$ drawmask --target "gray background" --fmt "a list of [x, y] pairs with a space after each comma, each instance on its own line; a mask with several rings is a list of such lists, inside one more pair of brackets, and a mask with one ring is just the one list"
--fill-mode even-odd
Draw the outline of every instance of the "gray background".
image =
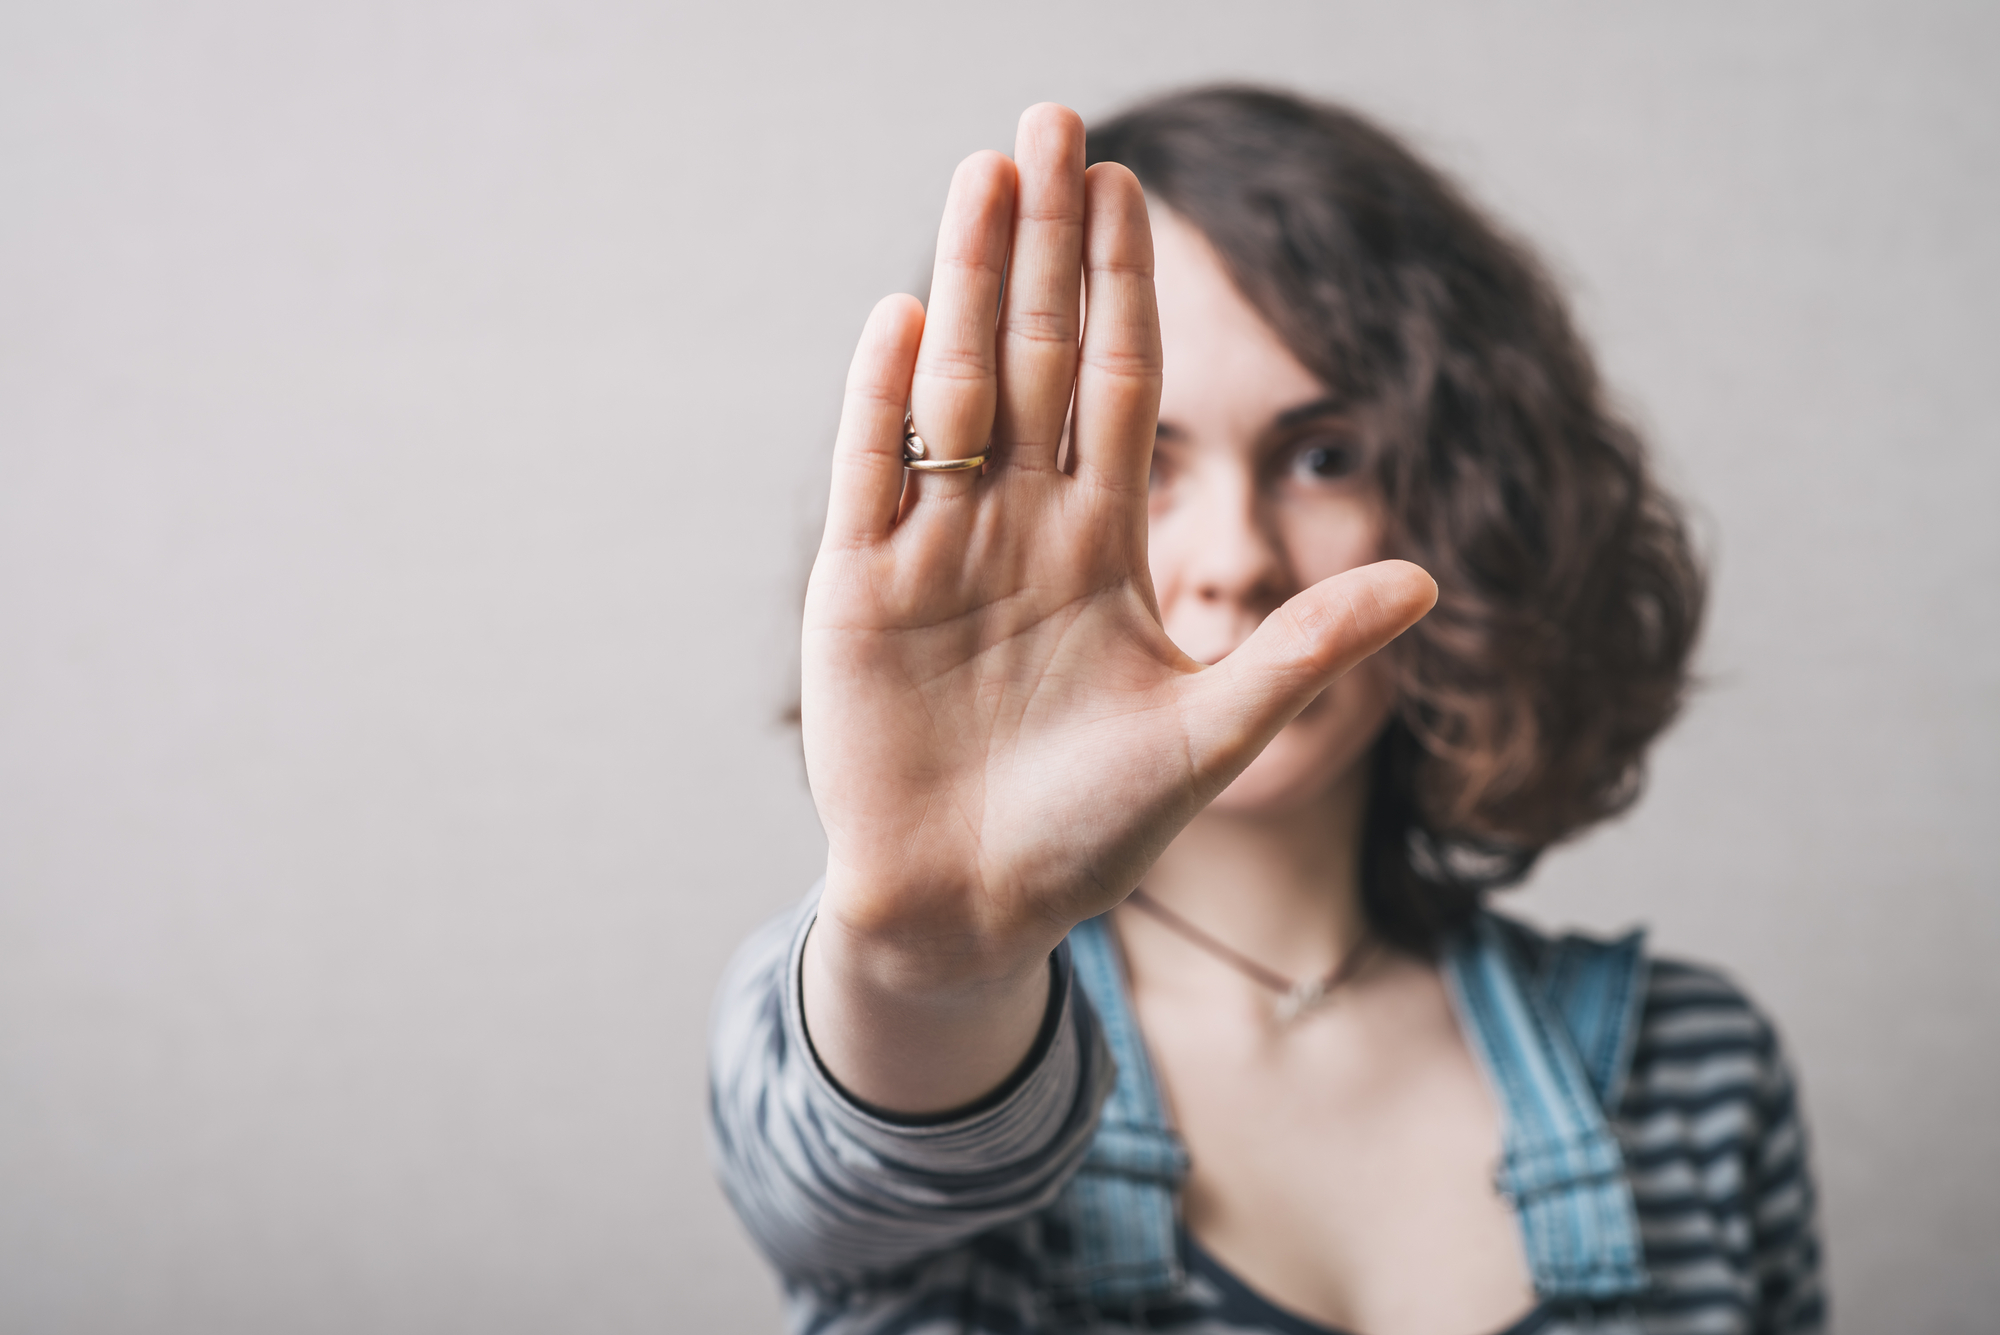
[[1633, 817], [1553, 857], [1522, 903], [1553, 922], [1652, 922], [1662, 945], [1736, 970], [1781, 1021], [1803, 1071], [1823, 1180], [1834, 1288], [1846, 1330], [1988, 1331], [1999, 1304], [2000, 919], [1985, 858], [2000, 699], [1994, 354], [2000, 346], [2000, 10], [1986, 4], [709, 6], [599, 3], [13, 4], [0, 9], [0, 1327], [10, 1332], [595, 1332], [772, 1329], [773, 1290], [709, 1179], [700, 1138], [704, 1007], [731, 944], [810, 882], [822, 849], [790, 735], [774, 721], [791, 691], [792, 624], [848, 347], [872, 298], [916, 279], [952, 163], [971, 148], [1007, 145], [1020, 107], [1050, 97], [1096, 115], [1147, 89], [1237, 75], [1349, 98], [1404, 130], [1548, 252], [1626, 401], [1697, 508], [1717, 576], [1702, 699], [1658, 753], [1652, 795]]

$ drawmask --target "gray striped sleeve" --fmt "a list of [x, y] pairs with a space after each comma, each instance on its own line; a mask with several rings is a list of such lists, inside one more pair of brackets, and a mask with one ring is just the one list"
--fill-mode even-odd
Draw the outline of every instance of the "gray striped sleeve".
[[796, 909], [760, 929], [736, 954], [719, 988], [710, 1030], [710, 1148], [725, 1190], [752, 1236], [790, 1283], [839, 1288], [881, 1277], [1048, 1205], [1087, 1152], [1100, 1106], [1114, 1079], [1111, 1059], [1086, 1000], [1071, 982], [1067, 943], [1054, 956], [1050, 1020], [1031, 1060], [998, 1101], [953, 1121], [908, 1126], [858, 1105], [825, 1074], [807, 1040], [798, 981], [800, 952], [817, 912], [818, 888]]
[[1827, 1322], [1813, 1180], [1808, 1168], [1806, 1134], [1790, 1069], [1773, 1032], [1767, 1028], [1766, 1062], [1755, 1096], [1763, 1132], [1750, 1162], [1751, 1219], [1754, 1242], [1753, 1267], [1760, 1294], [1761, 1330], [1776, 1332], [1820, 1331]]
[[[1623, 1112], [1626, 1154], [1653, 1280], [1670, 1299], [1662, 1312], [1766, 1335], [1800, 1335], [1824, 1330], [1827, 1318], [1814, 1189], [1796, 1086], [1774, 1026], [1732, 982], [1713, 970], [1671, 960], [1654, 961], [1644, 1026]], [[1737, 1324], [1725, 1323], [1732, 1308]]]

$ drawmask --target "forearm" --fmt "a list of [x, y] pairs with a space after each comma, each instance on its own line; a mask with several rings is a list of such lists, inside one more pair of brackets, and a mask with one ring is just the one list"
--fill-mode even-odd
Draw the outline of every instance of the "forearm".
[[1051, 965], [1047, 949], [1031, 945], [1004, 952], [908, 943], [890, 944], [849, 927], [824, 908], [804, 946], [800, 980], [806, 1025], [814, 1050], [827, 1073], [857, 1100], [893, 1116], [924, 1117], [970, 1107], [997, 1089], [1021, 1067], [1035, 1045], [1051, 1004]]

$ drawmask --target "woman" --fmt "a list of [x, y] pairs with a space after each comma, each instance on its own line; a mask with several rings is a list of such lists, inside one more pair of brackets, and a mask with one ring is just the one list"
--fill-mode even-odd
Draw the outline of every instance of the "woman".
[[1026, 112], [1014, 159], [975, 154], [953, 178], [929, 306], [892, 296], [873, 311], [851, 369], [826, 528], [806, 600], [802, 713], [808, 773], [830, 845], [823, 885], [744, 948], [722, 986], [713, 1051], [712, 1127], [725, 1187], [782, 1274], [799, 1330], [1429, 1332], [1800, 1330], [1823, 1323], [1812, 1193], [1790, 1082], [1768, 1025], [1715, 974], [1645, 958], [1638, 941], [1551, 940], [1483, 906], [1546, 846], [1631, 803], [1647, 746], [1679, 704], [1702, 591], [1683, 530], [1537, 266], [1397, 142], [1351, 113], [1252, 89], [1169, 96], [1092, 133], [1061, 107]]

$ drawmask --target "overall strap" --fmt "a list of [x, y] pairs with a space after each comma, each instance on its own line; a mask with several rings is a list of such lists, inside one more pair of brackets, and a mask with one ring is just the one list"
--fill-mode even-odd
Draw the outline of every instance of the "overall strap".
[[1608, 946], [1572, 937], [1552, 949], [1546, 969], [1534, 970], [1501, 921], [1483, 912], [1446, 947], [1442, 963], [1461, 1021], [1502, 1104], [1505, 1125], [1498, 1185], [1517, 1211], [1534, 1285], [1540, 1296], [1601, 1299], [1636, 1293], [1647, 1287], [1636, 1212], [1621, 1150], [1605, 1114], [1630, 1053], [1632, 1009], [1643, 990], [1643, 959], [1637, 935]]
[[1104, 1104], [1095, 1138], [1079, 1170], [1042, 1218], [1048, 1245], [1050, 1289], [1059, 1307], [1122, 1311], [1170, 1299], [1183, 1281], [1177, 1242], [1177, 1194], [1189, 1168], [1185, 1149], [1166, 1121], [1153, 1074], [1131, 1009], [1118, 948], [1104, 917], [1077, 924], [1069, 936], [1074, 977], [1089, 1001], [1117, 1065], [1116, 1084]]
[[1552, 943], [1538, 974], [1542, 994], [1562, 1022], [1606, 1115], [1616, 1117], [1640, 1026], [1648, 976], [1643, 930], [1635, 930], [1610, 943], [1570, 934]]

